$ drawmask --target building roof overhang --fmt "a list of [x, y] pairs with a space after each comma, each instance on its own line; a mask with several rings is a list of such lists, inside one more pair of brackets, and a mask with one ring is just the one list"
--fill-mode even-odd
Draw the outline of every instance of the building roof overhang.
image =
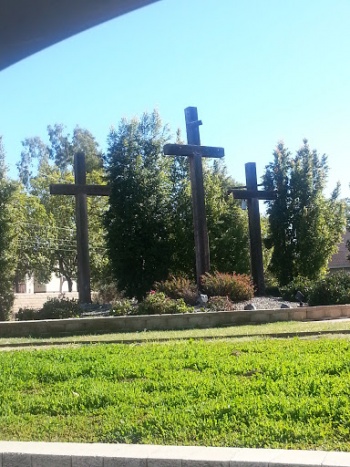
[[0, 70], [4, 69], [9, 66], [41, 50], [80, 32], [121, 15], [159, 0], [0, 0]]

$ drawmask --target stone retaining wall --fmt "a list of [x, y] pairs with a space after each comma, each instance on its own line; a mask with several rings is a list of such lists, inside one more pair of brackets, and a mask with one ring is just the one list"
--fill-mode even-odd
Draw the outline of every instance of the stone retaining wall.
[[244, 467], [322, 467], [350, 467], [350, 453], [317, 451], [305, 451], [274, 449], [214, 448], [216, 447], [139, 445], [121, 444], [97, 444], [57, 443], [0, 442], [0, 467]]
[[146, 330], [173, 330], [199, 328], [206, 328], [244, 324], [263, 323], [281, 321], [295, 321], [318, 320], [350, 317], [350, 305], [304, 307], [285, 309], [220, 312], [201, 312], [189, 314], [161, 315], [79, 318], [56, 320], [0, 322], [0, 337], [44, 337], [64, 335], [91, 334], [119, 332], [138, 332]]

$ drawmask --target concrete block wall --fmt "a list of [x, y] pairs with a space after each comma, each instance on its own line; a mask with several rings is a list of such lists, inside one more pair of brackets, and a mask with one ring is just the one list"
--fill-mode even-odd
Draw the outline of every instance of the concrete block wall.
[[274, 449], [219, 448], [213, 447], [183, 446], [171, 446], [111, 444], [44, 443], [13, 442], [0, 442], [0, 467], [244, 467], [350, 467], [350, 453], [317, 451], [305, 451]]
[[64, 335], [88, 334], [126, 332], [137, 332], [147, 330], [168, 330], [202, 328], [207, 328], [243, 324], [264, 323], [280, 321], [294, 321], [319, 320], [350, 317], [350, 305], [339, 305], [335, 306], [304, 307], [300, 308], [246, 311], [214, 312], [201, 312], [189, 314], [159, 315], [131, 316], [84, 318], [76, 318], [56, 320], [0, 322], [0, 337], [46, 337]]

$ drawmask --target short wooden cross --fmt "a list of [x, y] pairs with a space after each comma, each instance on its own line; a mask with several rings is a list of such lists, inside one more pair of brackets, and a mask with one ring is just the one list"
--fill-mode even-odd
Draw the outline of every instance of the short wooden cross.
[[257, 295], [265, 295], [265, 286], [263, 266], [262, 246], [259, 204], [259, 200], [271, 200], [276, 198], [275, 192], [259, 190], [258, 189], [256, 170], [256, 163], [245, 163], [246, 187], [237, 187], [228, 191], [233, 194], [235, 199], [247, 200], [248, 215], [249, 223], [250, 250], [251, 254], [251, 269], [254, 285], [256, 289]]
[[206, 218], [202, 163], [202, 157], [220, 158], [224, 156], [224, 148], [201, 146], [200, 141], [199, 127], [202, 123], [198, 118], [197, 107], [189, 107], [185, 109], [185, 115], [188, 145], [168, 144], [164, 146], [164, 154], [175, 156], [187, 156], [189, 160], [192, 200], [194, 232], [196, 260], [196, 279], [199, 290], [201, 288], [200, 277], [210, 270], [210, 262], [209, 243]]
[[76, 202], [76, 217], [77, 239], [78, 282], [79, 299], [80, 303], [91, 303], [90, 272], [89, 252], [88, 231], [87, 202], [87, 196], [110, 196], [110, 187], [107, 185], [90, 185], [86, 184], [86, 170], [85, 155], [82, 153], [77, 153], [74, 157], [74, 166], [75, 184], [50, 184], [50, 194], [57, 195], [74, 195]]

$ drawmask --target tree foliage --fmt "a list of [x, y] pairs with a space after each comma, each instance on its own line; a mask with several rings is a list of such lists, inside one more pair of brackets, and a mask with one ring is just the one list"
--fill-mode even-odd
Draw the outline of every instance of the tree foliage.
[[42, 283], [46, 283], [50, 280], [52, 267], [51, 260], [48, 250], [54, 240], [53, 219], [46, 211], [39, 199], [35, 196], [26, 192], [21, 184], [17, 184], [10, 207], [11, 211], [11, 215], [15, 229], [13, 239], [16, 257], [16, 263], [15, 286], [17, 292], [20, 283], [28, 276], [34, 275], [36, 280]]
[[[21, 194], [23, 216], [28, 219], [27, 230], [19, 230], [19, 245], [28, 245], [28, 249], [18, 256], [22, 259], [19, 269], [21, 278], [25, 269], [23, 264], [31, 265], [32, 271], [40, 281], [46, 282], [53, 271], [68, 281], [68, 290], [72, 290], [73, 281], [77, 279], [77, 248], [75, 210], [75, 201], [73, 196], [52, 196], [49, 192], [49, 185], [56, 183], [74, 183], [73, 164], [74, 154], [81, 151], [85, 154], [87, 170], [87, 183], [96, 184], [103, 184], [103, 173], [102, 154], [94, 137], [88, 130], [78, 127], [74, 129], [72, 138], [66, 133], [63, 125], [57, 124], [48, 127], [49, 145], [45, 144], [41, 138], [37, 137], [25, 139], [22, 143], [23, 149], [18, 167], [19, 171], [19, 177], [26, 189]], [[92, 285], [97, 283], [102, 272], [108, 261], [105, 249], [103, 227], [103, 213], [106, 208], [107, 200], [100, 197], [88, 197], [88, 211], [91, 273]], [[34, 199], [38, 204], [34, 211]], [[31, 235], [31, 229], [35, 229], [35, 235]], [[30, 257], [29, 252], [36, 256]]]
[[339, 185], [328, 200], [324, 194], [328, 171], [327, 158], [318, 154], [316, 150], [311, 150], [306, 139], [303, 144], [294, 157], [282, 142], [278, 144], [273, 154], [274, 160], [266, 168], [264, 179], [265, 188], [276, 192], [277, 196], [276, 200], [267, 202], [267, 212], [269, 219], [271, 235], [269, 239], [270, 245], [273, 249], [270, 267], [281, 285], [285, 285], [298, 276], [302, 276], [311, 279], [316, 279], [326, 272], [328, 261], [335, 251], [345, 227], [344, 204], [338, 200], [339, 192]]
[[[195, 261], [193, 227], [188, 163], [186, 159], [181, 157], [169, 158], [163, 156], [162, 147], [169, 139], [169, 130], [162, 123], [158, 113], [155, 111], [150, 114], [144, 113], [140, 119], [122, 120], [117, 130], [112, 130], [109, 136], [109, 145], [107, 157], [108, 180], [111, 186], [110, 207], [106, 215], [107, 239], [112, 270], [120, 289], [130, 296], [143, 297], [155, 282], [166, 279], [169, 274], [185, 274], [193, 277]], [[232, 184], [223, 166], [218, 164], [213, 167], [208, 164], [204, 166], [204, 172], [208, 223], [213, 267], [228, 272], [246, 272], [249, 267], [248, 257], [247, 226], [245, 215], [227, 193], [228, 186]]]
[[5, 152], [2, 142], [2, 138], [0, 135], [0, 321], [7, 320], [10, 314], [14, 298], [13, 287], [13, 283], [15, 268], [15, 258], [13, 244], [13, 225], [11, 216], [11, 212], [9, 208], [15, 188], [11, 182], [6, 178]]
[[162, 156], [162, 147], [168, 138], [168, 129], [163, 127], [157, 112], [151, 114], [144, 114], [140, 120], [134, 119], [129, 122], [123, 118], [117, 130], [112, 130], [109, 135], [108, 164], [108, 177], [111, 188], [110, 207], [106, 215], [107, 241], [113, 274], [118, 281], [118, 285], [128, 295], [141, 297], [151, 288], [154, 281], [160, 281], [167, 275], [169, 266], [168, 258], [172, 255], [168, 238], [167, 222], [169, 215], [167, 203], [169, 199], [170, 185], [166, 179], [166, 166], [170, 161]]

